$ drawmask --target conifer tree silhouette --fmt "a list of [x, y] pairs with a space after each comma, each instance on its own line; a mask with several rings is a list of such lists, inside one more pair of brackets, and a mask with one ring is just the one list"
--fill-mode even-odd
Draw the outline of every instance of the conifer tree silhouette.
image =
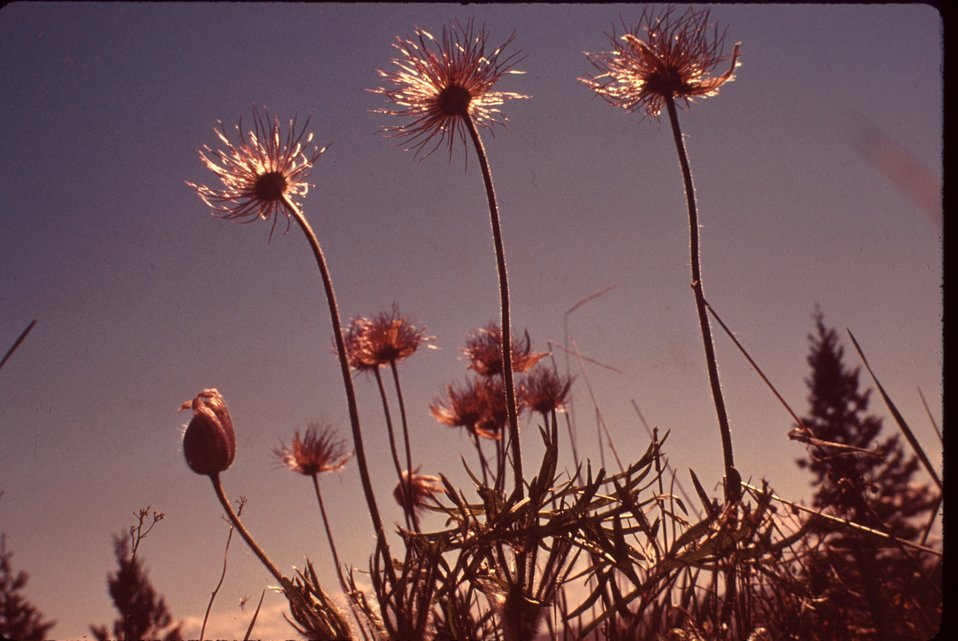
[[112, 624], [112, 631], [106, 625], [90, 626], [93, 636], [99, 641], [114, 639], [118, 641], [132, 641], [149, 640], [178, 641], [182, 638], [181, 624], [173, 625], [173, 619], [163, 598], [157, 594], [149, 580], [141, 560], [131, 553], [128, 536], [114, 536], [115, 554], [119, 567], [116, 572], [108, 576], [107, 582], [110, 595], [119, 614], [119, 618]]
[[[850, 369], [843, 363], [844, 351], [835, 330], [826, 326], [821, 310], [815, 310], [815, 333], [809, 335], [810, 349], [807, 361], [812, 371], [806, 382], [809, 389], [809, 411], [802, 421], [816, 441], [808, 446], [807, 455], [797, 461], [800, 467], [809, 469], [814, 476], [813, 506], [825, 512], [908, 541], [917, 542], [938, 498], [934, 489], [915, 478], [920, 463], [915, 455], [907, 453], [897, 434], [882, 439], [882, 419], [868, 414], [870, 390], [859, 389], [859, 368]], [[921, 556], [903, 547], [860, 531], [833, 524], [820, 528], [825, 541], [809, 559], [806, 578], [822, 625], [818, 639], [926, 640], [936, 633], [941, 615], [941, 557]]]
[[44, 621], [42, 613], [21, 593], [30, 575], [25, 571], [14, 572], [11, 562], [12, 553], [6, 549], [6, 539], [4, 534], [0, 534], [0, 637], [22, 641], [40, 641], [46, 638], [50, 629], [54, 626], [55, 621]]

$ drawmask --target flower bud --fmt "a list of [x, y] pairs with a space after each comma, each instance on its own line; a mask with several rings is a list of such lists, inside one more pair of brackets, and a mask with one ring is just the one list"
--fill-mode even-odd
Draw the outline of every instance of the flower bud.
[[180, 407], [180, 411], [192, 408], [194, 415], [183, 436], [183, 449], [187, 464], [197, 474], [212, 476], [229, 468], [235, 458], [235, 435], [233, 425], [225, 401], [216, 388], [202, 390], [192, 401], [187, 401]]

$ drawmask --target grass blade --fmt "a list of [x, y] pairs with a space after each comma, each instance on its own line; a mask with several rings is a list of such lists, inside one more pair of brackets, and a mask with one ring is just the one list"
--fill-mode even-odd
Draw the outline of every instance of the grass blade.
[[258, 604], [242, 641], [249, 641], [252, 631], [260, 611], [264, 596], [265, 596], [265, 588], [261, 593], [261, 595]]
[[924, 451], [911, 430], [874, 373], [851, 330], [846, 328], [855, 348], [867, 370], [871, 376], [885, 403], [903, 434], [915, 451], [918, 457], [937, 486], [940, 492], [943, 490], [942, 482]]
[[38, 321], [34, 318], [21, 333], [20, 335], [9, 349], [0, 362], [0, 370], [5, 365], [8, 360], [25, 339]]

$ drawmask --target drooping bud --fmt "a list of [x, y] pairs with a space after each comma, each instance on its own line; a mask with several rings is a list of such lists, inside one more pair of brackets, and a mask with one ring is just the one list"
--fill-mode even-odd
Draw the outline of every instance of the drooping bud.
[[233, 425], [224, 399], [216, 388], [202, 390], [192, 401], [185, 401], [179, 410], [193, 409], [194, 415], [183, 436], [183, 449], [187, 464], [195, 473], [212, 476], [229, 468], [235, 458], [235, 435]]

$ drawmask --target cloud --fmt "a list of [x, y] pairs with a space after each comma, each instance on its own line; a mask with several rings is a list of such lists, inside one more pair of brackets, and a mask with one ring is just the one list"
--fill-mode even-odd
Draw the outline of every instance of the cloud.
[[[234, 640], [243, 639], [256, 607], [258, 596], [248, 600], [244, 609], [234, 606], [226, 608], [218, 607], [219, 603], [214, 603], [213, 609], [208, 620], [204, 634], [204, 639], [225, 639]], [[282, 640], [300, 638], [293, 627], [284, 619], [283, 614], [289, 611], [285, 600], [280, 594], [268, 591], [265, 597], [250, 638], [255, 639]], [[188, 616], [183, 619], [183, 634], [185, 639], [199, 639], [203, 618], [202, 614], [198, 616]]]

